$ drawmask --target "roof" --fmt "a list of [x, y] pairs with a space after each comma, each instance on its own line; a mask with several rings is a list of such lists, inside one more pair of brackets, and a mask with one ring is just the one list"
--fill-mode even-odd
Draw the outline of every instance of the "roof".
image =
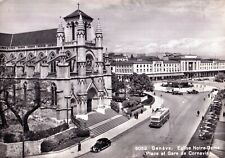
[[0, 46], [10, 46], [11, 38], [12, 38], [12, 34], [0, 33]]
[[49, 44], [55, 44], [57, 43], [57, 39], [56, 37], [57, 33], [57, 29], [50, 29], [48, 30], [44, 30], [29, 32], [13, 34], [8, 34], [0, 33], [0, 45], [3, 46], [25, 46], [32, 45]]
[[57, 43], [57, 39], [56, 37], [57, 33], [57, 29], [51, 29], [49, 30], [45, 30], [30, 32], [14, 34], [13, 36], [12, 45], [10, 46], [16, 46], [33, 45], [44, 44]]
[[180, 61], [172, 60], [164, 60], [163, 63], [180, 63]]
[[78, 9], [79, 10], [77, 10], [63, 18], [66, 20], [66, 19], [75, 18], [79, 18], [80, 14], [82, 15], [83, 19], [91, 20], [91, 21], [94, 19], [82, 11]]

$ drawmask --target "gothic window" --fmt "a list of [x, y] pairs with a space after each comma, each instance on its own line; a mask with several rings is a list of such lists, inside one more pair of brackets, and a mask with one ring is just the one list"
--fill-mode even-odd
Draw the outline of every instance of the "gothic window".
[[44, 53], [42, 52], [40, 52], [38, 56], [39, 59], [42, 59], [44, 57]]
[[93, 68], [93, 59], [92, 55], [88, 54], [86, 57], [86, 69], [88, 70], [92, 70]]
[[[56, 71], [56, 61], [51, 61], [50, 67], [51, 73], [55, 73]], [[56, 56], [54, 52], [51, 53], [49, 58], [51, 59], [49, 60], [53, 60]]]
[[54, 105], [52, 106], [57, 105], [57, 88], [55, 83], [52, 83], [51, 86], [51, 105]]
[[5, 65], [6, 59], [4, 55], [2, 54], [0, 54], [0, 65]]
[[75, 40], [75, 26], [74, 22], [70, 23], [72, 24], [72, 40]]

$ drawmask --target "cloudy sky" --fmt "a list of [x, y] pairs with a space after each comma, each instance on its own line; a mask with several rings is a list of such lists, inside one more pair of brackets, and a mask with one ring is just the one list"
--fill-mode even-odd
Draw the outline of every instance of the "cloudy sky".
[[[149, 54], [155, 52], [163, 52], [167, 51], [172, 52], [178, 52], [202, 55], [207, 55], [218, 58], [221, 57], [225, 58], [225, 0], [80, 0], [80, 9], [95, 19], [100, 18], [104, 33], [104, 43], [108, 50], [118, 52], [133, 52]], [[0, 0], [0, 32], [12, 33], [17, 32], [25, 32], [35, 30], [54, 28], [58, 26], [60, 16], [64, 17], [77, 9], [77, 4], [78, 0]], [[94, 21], [94, 25], [96, 25], [96, 21]]]

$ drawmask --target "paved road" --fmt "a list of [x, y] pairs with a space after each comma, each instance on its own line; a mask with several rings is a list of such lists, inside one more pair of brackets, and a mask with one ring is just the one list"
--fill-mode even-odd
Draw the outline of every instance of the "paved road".
[[[140, 157], [145, 151], [139, 151], [135, 150], [135, 147], [140, 146], [148, 146], [148, 148], [152, 148], [154, 144], [154, 146], [167, 147], [172, 147], [176, 152], [177, 146], [187, 145], [194, 132], [196, 129], [201, 118], [196, 116], [196, 112], [198, 109], [202, 113], [207, 108], [206, 104], [207, 100], [205, 102], [203, 99], [208, 93], [201, 93], [197, 95], [188, 95], [186, 94], [182, 96], [176, 96], [169, 94], [163, 93], [164, 105], [170, 108], [171, 114], [170, 120], [162, 127], [158, 129], [156, 128], [148, 128], [149, 122], [144, 123], [118, 139], [112, 143], [111, 147], [108, 148], [98, 153], [88, 153], [80, 158], [123, 158]], [[171, 157], [179, 157], [177, 156], [170, 156]], [[157, 157], [156, 155], [151, 157]], [[165, 158], [169, 155], [163, 157]]]

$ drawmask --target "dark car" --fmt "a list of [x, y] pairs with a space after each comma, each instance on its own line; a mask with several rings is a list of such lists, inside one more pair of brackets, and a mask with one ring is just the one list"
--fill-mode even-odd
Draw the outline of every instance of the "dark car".
[[183, 95], [183, 93], [178, 91], [174, 91], [173, 90], [172, 95]]
[[201, 130], [199, 134], [199, 139], [203, 140], [210, 139], [212, 138], [213, 134], [212, 132], [205, 130]]
[[199, 92], [198, 91], [193, 89], [194, 90], [188, 91], [187, 90], [187, 94], [198, 94]]
[[[209, 127], [213, 129], [213, 131], [216, 127], [216, 125], [212, 123], [208, 122], [204, 122], [206, 123], [201, 124], [200, 128], [201, 130], [209, 128], [207, 127]], [[207, 130], [210, 131], [212, 130]], [[205, 128], [206, 126], [207, 128]]]
[[98, 152], [110, 146], [111, 145], [111, 141], [107, 138], [100, 138], [102, 139], [98, 139], [94, 146], [91, 147], [91, 151], [94, 152]]

